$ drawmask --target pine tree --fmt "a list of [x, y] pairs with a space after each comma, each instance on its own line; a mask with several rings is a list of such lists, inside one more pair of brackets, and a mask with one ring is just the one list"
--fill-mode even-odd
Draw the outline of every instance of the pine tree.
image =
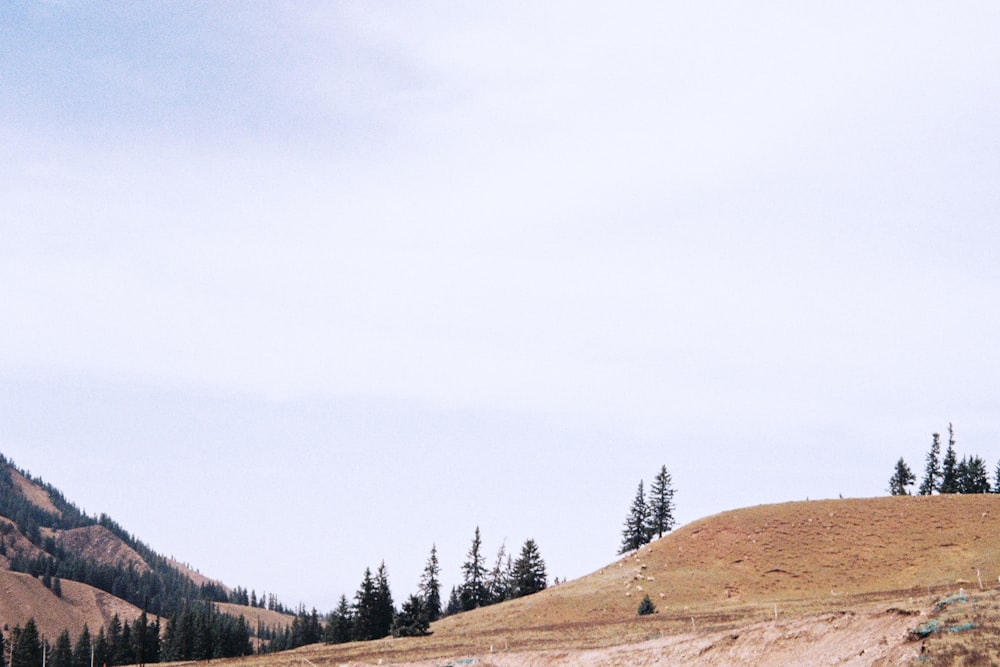
[[932, 436], [932, 446], [926, 458], [926, 463], [924, 476], [918, 491], [920, 495], [932, 495], [934, 491], [939, 490], [939, 485], [942, 473], [940, 463], [940, 434], [934, 433]]
[[505, 543], [501, 543], [497, 553], [494, 567], [487, 576], [486, 586], [487, 592], [487, 599], [484, 604], [494, 604], [505, 601], [511, 597], [511, 585], [510, 568], [507, 566], [510, 560], [506, 553]]
[[911, 484], [915, 482], [915, 475], [901, 456], [896, 465], [895, 470], [889, 481], [889, 490], [890, 494], [895, 496], [902, 495], [911, 495], [907, 487]]
[[1000, 462], [999, 460], [995, 469], [995, 481], [993, 489], [993, 493], [1000, 494]]
[[424, 636], [429, 634], [429, 622], [426, 601], [418, 595], [410, 595], [408, 599], [404, 602], [399, 613], [393, 622], [392, 637], [407, 637]]
[[73, 667], [90, 667], [91, 663], [91, 638], [88, 626], [85, 624], [77, 640], [73, 654]]
[[13, 667], [40, 667], [42, 663], [42, 647], [34, 618], [29, 618], [24, 627], [16, 626], [11, 633], [10, 662]]
[[958, 481], [959, 493], [968, 494], [990, 493], [991, 489], [985, 461], [976, 455], [971, 457], [963, 458], [958, 467]]
[[355, 632], [354, 639], [363, 641], [376, 639], [375, 603], [376, 604], [375, 584], [372, 578], [370, 568], [366, 568], [361, 585], [355, 596], [353, 615], [355, 620], [354, 627]]
[[954, 494], [959, 492], [957, 455], [955, 451], [955, 443], [952, 425], [949, 422], [949, 440], [948, 447], [942, 462], [942, 468], [941, 483], [939, 489], [941, 494]]
[[643, 482], [640, 480], [637, 491], [625, 523], [622, 533], [622, 542], [619, 552], [621, 554], [637, 549], [648, 542], [648, 528], [649, 512], [645, 497]]
[[646, 594], [640, 604], [637, 610], [637, 615], [648, 615], [656, 613], [656, 608], [650, 598], [648, 594]]
[[649, 508], [649, 537], [648, 542], [654, 535], [659, 538], [664, 532], [668, 532], [674, 527], [674, 505], [673, 501], [674, 493], [671, 476], [664, 464], [654, 479], [650, 489]]
[[524, 544], [518, 558], [513, 565], [514, 575], [514, 597], [522, 597], [543, 590], [547, 587], [547, 577], [546, 568], [537, 545], [533, 539], [528, 539]]
[[453, 586], [450, 592], [449, 598], [444, 612], [445, 616], [449, 616], [462, 612], [462, 607], [461, 596], [458, 587]]
[[336, 644], [350, 642], [354, 634], [353, 629], [353, 615], [347, 599], [345, 595], [341, 595], [338, 605], [334, 611], [330, 614], [325, 631], [324, 640], [329, 643]]
[[420, 595], [425, 605], [429, 622], [437, 621], [441, 615], [441, 600], [439, 576], [440, 570], [436, 549], [436, 545], [432, 544], [432, 548], [419, 584]]
[[56, 644], [48, 664], [52, 667], [72, 667], [73, 657], [73, 650], [71, 638], [68, 630], [64, 629], [57, 638]]
[[485, 578], [486, 574], [479, 527], [477, 526], [475, 530], [473, 541], [467, 556], [467, 561], [462, 565], [463, 575], [463, 583], [459, 593], [462, 611], [467, 611], [484, 605], [488, 598]]
[[373, 622], [375, 638], [382, 638], [390, 635], [395, 611], [394, 605], [389, 585], [386, 567], [383, 560], [376, 574], [374, 591], [375, 595]]

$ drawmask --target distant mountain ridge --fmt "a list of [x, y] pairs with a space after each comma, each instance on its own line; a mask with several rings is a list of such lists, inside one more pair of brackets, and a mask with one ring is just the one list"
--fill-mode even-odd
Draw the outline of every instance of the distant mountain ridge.
[[65, 629], [75, 638], [86, 624], [93, 633], [112, 622], [116, 614], [121, 622], [133, 622], [145, 612], [165, 619], [201, 601], [225, 605], [220, 611], [235, 616], [243, 609], [250, 618], [264, 617], [279, 626], [286, 615], [229, 603], [231, 589], [157, 553], [104, 514], [90, 517], [65, 498], [58, 489], [20, 469], [0, 453], [0, 627], [17, 628], [33, 618], [41, 632], [52, 639]]

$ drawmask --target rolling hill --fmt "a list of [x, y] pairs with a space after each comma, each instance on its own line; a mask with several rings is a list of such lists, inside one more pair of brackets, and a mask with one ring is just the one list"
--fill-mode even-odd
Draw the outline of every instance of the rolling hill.
[[[958, 594], [977, 596], [977, 609], [999, 608], [997, 584], [1000, 573], [1000, 497], [991, 494], [811, 501], [754, 507], [727, 512], [693, 522], [587, 576], [517, 600], [445, 618], [432, 626], [434, 634], [427, 638], [382, 640], [365, 644], [300, 648], [287, 658], [289, 666], [303, 657], [316, 665], [393, 663], [434, 666], [462, 658], [479, 660], [482, 665], [667, 664], [688, 665], [773, 664], [901, 664], [918, 653], [923, 644], [912, 641], [911, 631], [934, 614], [939, 601]], [[648, 593], [659, 613], [641, 618], [635, 614], [640, 598]], [[284, 664], [279, 656], [269, 656], [268, 665]], [[240, 664], [263, 664], [244, 659]]]

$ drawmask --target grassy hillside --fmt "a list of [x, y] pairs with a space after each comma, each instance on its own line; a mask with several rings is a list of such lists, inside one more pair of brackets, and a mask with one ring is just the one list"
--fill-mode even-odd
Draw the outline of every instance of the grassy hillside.
[[[547, 589], [536, 595], [446, 618], [434, 624], [432, 637], [309, 649], [304, 655], [317, 665], [356, 662], [440, 661], [449, 657], [519, 651], [598, 649], [669, 636], [701, 636], [706, 633], [740, 634], [739, 628], [770, 628], [773, 623], [824, 617], [824, 627], [836, 628], [844, 614], [869, 614], [852, 623], [843, 620], [846, 634], [830, 636], [831, 651], [865, 627], [877, 628], [903, 642], [904, 629], [918, 625], [916, 614], [933, 607], [933, 601], [962, 589], [979, 592], [980, 576], [987, 596], [995, 591], [1000, 573], [1000, 495], [971, 495], [812, 501], [754, 507], [724, 513], [693, 522], [583, 578]], [[653, 616], [637, 617], [638, 600], [648, 593], [660, 612]], [[886, 638], [872, 635], [875, 644]]]

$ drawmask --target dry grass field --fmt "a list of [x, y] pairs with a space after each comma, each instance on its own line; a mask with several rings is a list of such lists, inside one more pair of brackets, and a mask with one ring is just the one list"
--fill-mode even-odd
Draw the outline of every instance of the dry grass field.
[[[1000, 664], [1000, 640], [994, 638], [1000, 617], [1000, 496], [980, 495], [809, 501], [740, 509], [696, 521], [588, 576], [515, 601], [443, 619], [432, 627], [433, 636], [334, 646], [312, 646], [279, 655], [233, 661], [237, 665], [346, 665], [406, 664], [423, 667], [475, 660], [478, 665], [800, 665]], [[635, 614], [640, 598], [648, 593], [659, 613], [641, 618]], [[923, 639], [913, 633], [921, 624], [937, 620], [940, 628]]]

